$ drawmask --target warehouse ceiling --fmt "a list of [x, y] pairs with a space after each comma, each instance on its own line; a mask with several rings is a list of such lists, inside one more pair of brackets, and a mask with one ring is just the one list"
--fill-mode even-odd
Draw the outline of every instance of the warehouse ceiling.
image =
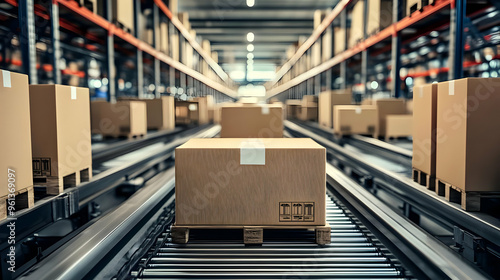
[[[219, 55], [219, 63], [228, 74], [237, 82], [244, 84], [248, 82], [258, 84], [270, 79], [278, 67], [283, 64], [288, 47], [298, 40], [300, 36], [308, 37], [313, 32], [313, 15], [315, 10], [333, 8], [339, 0], [217, 0], [213, 1], [199, 0], [179, 0], [179, 12], [188, 12], [192, 28], [200, 35], [211, 42], [213, 51], [217, 51]], [[249, 32], [254, 34], [253, 43], [246, 40]], [[253, 44], [255, 50], [249, 51], [249, 44]], [[249, 53], [253, 54], [253, 59], [249, 63], [247, 58], [252, 57]]]

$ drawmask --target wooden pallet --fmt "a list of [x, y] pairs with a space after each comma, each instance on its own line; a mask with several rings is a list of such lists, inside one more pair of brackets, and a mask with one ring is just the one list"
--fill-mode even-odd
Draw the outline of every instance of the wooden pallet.
[[[34, 206], [34, 193], [33, 186], [31, 186], [14, 192], [15, 198], [15, 203], [14, 207], [16, 212], [23, 209], [30, 208]], [[9, 204], [8, 202], [9, 196], [5, 196], [0, 198], [0, 220], [6, 219], [9, 212], [8, 210]]]
[[417, 169], [413, 168], [412, 175], [413, 181], [420, 184], [420, 185], [424, 186], [428, 189], [433, 191], [435, 190], [435, 186], [436, 180], [435, 175], [430, 175], [424, 172]]
[[331, 244], [331, 228], [328, 223], [323, 226], [306, 225], [302, 226], [180, 226], [172, 225], [171, 230], [172, 243], [186, 244], [189, 240], [189, 235], [190, 229], [222, 229], [220, 230], [229, 229], [239, 229], [243, 230], [243, 244], [263, 244], [263, 232], [267, 229], [280, 229], [284, 230], [291, 229], [296, 229], [315, 230], [315, 242], [320, 245]]
[[37, 187], [45, 187], [47, 194], [57, 195], [63, 192], [65, 189], [77, 186], [78, 185], [83, 182], [89, 182], [92, 176], [92, 166], [84, 169], [74, 172], [65, 176], [51, 177], [34, 177], [34, 182]]
[[481, 198], [500, 198], [500, 192], [469, 192], [465, 191], [442, 180], [436, 179], [435, 190], [438, 195], [444, 196], [447, 201], [456, 203], [460, 204], [462, 209], [469, 212], [480, 211], [481, 207]]

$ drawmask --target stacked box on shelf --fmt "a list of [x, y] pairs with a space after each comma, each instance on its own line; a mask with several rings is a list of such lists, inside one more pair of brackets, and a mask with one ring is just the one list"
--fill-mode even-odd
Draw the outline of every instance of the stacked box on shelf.
[[171, 56], [174, 61], [179, 61], [180, 56], [180, 52], [179, 47], [180, 49], [180, 44], [179, 33], [176, 28], [173, 28], [171, 34], [170, 33], [170, 38], [171, 48], [170, 46], [171, 52]]
[[318, 97], [313, 95], [304, 95], [302, 101], [300, 112], [300, 120], [305, 121], [313, 121], [317, 122], [318, 120]]
[[166, 54], [169, 54], [169, 30], [168, 23], [166, 22], [161, 22], [160, 25], [160, 35], [159, 33], [160, 39], [159, 37], [160, 45], [160, 51]]
[[[2, 170], [0, 177], [2, 184], [0, 188], [0, 220], [6, 218], [8, 214], [6, 201], [11, 193], [16, 195], [16, 211], [34, 206], [33, 191], [32, 150], [31, 143], [30, 118], [30, 105], [28, 83], [28, 76], [3, 70], [0, 73], [0, 126], [3, 132], [0, 149], [0, 166]], [[20, 199], [22, 195], [22, 202]]]
[[355, 46], [358, 42], [364, 38], [364, 24], [365, 26], [364, 10], [365, 0], [359, 0], [354, 6], [351, 13], [351, 23], [350, 34], [348, 42], [348, 47], [351, 48]]
[[[202, 63], [202, 74], [208, 76], [211, 69], [209, 65], [206, 60], [203, 60]], [[206, 40], [203, 40], [202, 43], [202, 48], [204, 52], [211, 53], [211, 46], [210, 41]]]
[[221, 116], [221, 132], [220, 134], [222, 138], [283, 138], [283, 110], [281, 105], [265, 104], [260, 105], [252, 104], [230, 104], [222, 107]]
[[89, 92], [88, 88], [81, 88], [59, 85], [30, 85], [30, 98], [31, 138], [32, 147], [33, 171], [35, 185], [41, 184], [45, 186], [48, 194], [59, 194], [67, 187], [75, 186], [82, 182], [89, 181], [92, 175], [91, 132], [90, 121]]
[[374, 136], [376, 132], [378, 124], [377, 113], [377, 107], [372, 105], [338, 105], [334, 107], [334, 133], [341, 136], [357, 134]]
[[[256, 241], [247, 239], [244, 227], [249, 226], [260, 228], [270, 227], [285, 228], [290, 226], [314, 229], [320, 227], [326, 230], [327, 238], [317, 243], [329, 243], [330, 229], [326, 222], [325, 187], [326, 150], [311, 139], [296, 139], [292, 138], [274, 139], [214, 139], [192, 139], [176, 149], [176, 212], [180, 213], [172, 230], [177, 242], [187, 243], [190, 228], [240, 228], [244, 230], [244, 243], [262, 243], [261, 237]], [[199, 204], [200, 195], [204, 201], [203, 205]], [[215, 189], [218, 195], [213, 195]], [[200, 159], [193, 162], [193, 158]]]
[[209, 123], [210, 119], [209, 118], [209, 111], [208, 111], [210, 106], [213, 105], [213, 99], [210, 97], [204, 96], [206, 97], [198, 97], [193, 99], [193, 101], [198, 102], [198, 124], [201, 125]]
[[186, 125], [193, 124], [198, 124], [199, 122], [199, 102], [195, 101], [186, 101], [176, 100], [175, 103], [175, 119], [176, 124]]
[[368, 36], [372, 35], [382, 30], [392, 24], [392, 0], [368, 0], [368, 13], [367, 26], [366, 28]]
[[135, 100], [123, 100], [115, 103], [110, 103], [103, 101], [94, 101], [91, 103], [92, 125], [92, 133], [96, 134], [100, 134], [106, 137], [126, 137], [130, 138], [139, 136], [143, 136], [147, 134], [147, 109], [145, 101]]
[[119, 27], [123, 28], [132, 34], [134, 34], [134, 0], [112, 0], [112, 16], [114, 23], [118, 23]]
[[290, 100], [286, 100], [285, 105], [286, 103], [286, 113], [287, 119], [299, 119], [300, 115], [300, 110], [302, 103], [302, 101], [300, 100], [288, 99]]
[[414, 180], [432, 190], [434, 190], [436, 175], [436, 137], [437, 131], [436, 127], [437, 117], [437, 84], [430, 84], [414, 88], [413, 129], [413, 156], [412, 160], [413, 176]]
[[407, 0], [406, 11], [406, 15], [409, 16], [414, 12], [417, 11], [421, 11], [425, 6], [429, 5], [434, 4], [435, 0]]
[[[321, 50], [322, 48], [321, 60], [322, 62], [326, 62], [328, 60], [332, 57], [333, 43], [333, 30], [331, 26], [329, 26], [325, 31], [323, 34], [322, 39], [322, 45]], [[330, 14], [331, 13], [331, 9], [330, 9], [323, 11], [323, 18]]]
[[500, 78], [468, 78], [453, 81], [439, 83], [437, 95], [436, 175], [437, 179], [436, 192], [443, 194], [449, 201], [458, 200], [464, 210], [473, 211], [480, 210], [481, 192], [500, 192], [500, 173], [497, 166], [500, 162], [500, 113]]
[[350, 105], [352, 101], [352, 89], [343, 89], [341, 90], [336, 90], [328, 91], [320, 93], [319, 97], [318, 106], [318, 121], [321, 126], [331, 129], [333, 126], [334, 120], [333, 107], [339, 105]]
[[346, 30], [343, 28], [339, 27], [335, 27], [334, 30], [334, 55], [340, 54], [341, 53], [345, 50], [346, 46]]

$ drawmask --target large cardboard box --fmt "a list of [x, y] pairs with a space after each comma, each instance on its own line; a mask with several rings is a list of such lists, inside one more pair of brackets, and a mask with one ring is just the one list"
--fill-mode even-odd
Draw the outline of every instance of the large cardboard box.
[[180, 52], [179, 47], [180, 49], [179, 35], [176, 30], [172, 35], [171, 33], [171, 48], [172, 54], [171, 52], [172, 58], [173, 60], [178, 61], [179, 61]]
[[303, 121], [310, 121], [317, 122], [318, 120], [318, 107], [316, 106], [301, 106], [300, 109], [300, 115], [299, 119]]
[[375, 135], [378, 124], [377, 115], [377, 107], [370, 105], [339, 105], [334, 107], [334, 133], [340, 135], [364, 134], [365, 135]]
[[423, 172], [429, 176], [435, 178], [436, 172], [436, 135], [437, 131], [436, 127], [437, 121], [437, 84], [428, 84], [414, 89], [413, 128], [413, 153], [412, 164], [413, 168]]
[[91, 103], [92, 125], [92, 133], [101, 134], [104, 136], [118, 137], [122, 136], [129, 137], [138, 136], [147, 134], [147, 114], [146, 103], [143, 101], [121, 100], [116, 103], [111, 103], [100, 101], [94, 101]]
[[160, 35], [159, 33], [160, 39], [159, 37], [160, 43], [160, 51], [166, 54], [169, 54], [169, 32], [168, 23], [166, 22], [161, 22], [160, 25]]
[[343, 28], [339, 27], [335, 27], [334, 30], [334, 55], [335, 55], [339, 54], [345, 51], [346, 47], [346, 30]]
[[221, 118], [221, 131], [220, 136], [223, 138], [283, 138], [283, 110], [281, 106], [273, 104], [251, 105], [232, 104], [222, 107]]
[[412, 136], [413, 130], [412, 125], [413, 127], [413, 119], [412, 115], [404, 114], [406, 115], [390, 115], [386, 116], [386, 133], [385, 138], [387, 141], [391, 137], [397, 138], [400, 137], [408, 137]]
[[326, 128], [332, 128], [334, 123], [333, 118], [334, 118], [333, 114], [333, 110], [334, 106], [339, 105], [350, 105], [352, 101], [352, 89], [343, 89], [341, 90], [336, 90], [328, 91], [320, 93], [319, 97], [318, 108], [318, 121], [320, 125]]
[[302, 99], [302, 103], [301, 105], [305, 107], [313, 107], [317, 106], [318, 98], [318, 96], [312, 95], [304, 95]]
[[[32, 155], [33, 159], [33, 175], [36, 182], [47, 183], [47, 194], [59, 194], [63, 189], [63, 183], [72, 185], [80, 181], [88, 181], [92, 175], [91, 130], [90, 124], [89, 89], [58, 85], [31, 85], [29, 89], [30, 93], [30, 108]], [[55, 181], [48, 178], [57, 178]]]
[[325, 175], [326, 161], [326, 150], [311, 139], [290, 138], [274, 139], [267, 138], [259, 139], [192, 139], [176, 149], [175, 175], [176, 179], [176, 226], [189, 225], [246, 226], [253, 225], [257, 226], [326, 225], [325, 207], [326, 183]]
[[413, 114], [413, 99], [408, 99], [407, 101], [406, 99], [406, 103], [407, 113], [409, 114]]
[[197, 101], [184, 101], [176, 100], [175, 103], [175, 113], [176, 117], [175, 119], [177, 124], [187, 125], [192, 123], [194, 124], [198, 124], [199, 122], [199, 102]]
[[161, 98], [153, 99], [141, 99], [146, 103], [147, 119], [147, 129], [169, 130], [173, 130], [175, 127], [175, 102], [174, 97], [170, 96], [162, 96]]
[[113, 20], [119, 23], [131, 31], [132, 35], [134, 31], [134, 0], [112, 0]]
[[392, 0], [368, 0], [368, 13], [367, 28], [366, 26], [367, 31], [367, 35], [372, 35], [382, 30], [392, 24]]
[[467, 192], [500, 191], [500, 173], [498, 168], [500, 161], [500, 113], [500, 78], [467, 78], [438, 84], [437, 111], [437, 134], [436, 177], [440, 180]]
[[364, 33], [364, 27], [365, 21], [364, 14], [364, 10], [365, 0], [359, 0], [354, 6], [351, 13], [351, 22], [350, 35], [348, 41], [348, 47], [351, 48], [355, 46], [359, 41], [363, 39]]
[[[27, 188], [33, 186], [32, 155], [30, 121], [30, 106], [28, 84], [28, 76], [3, 70], [0, 73], [0, 126], [3, 130], [3, 134], [0, 141], [0, 166], [2, 170], [0, 177], [2, 184], [0, 188], [0, 198], [3, 198], [9, 194], [8, 182], [10, 173], [15, 175], [15, 190], [19, 191]], [[13, 172], [7, 170], [12, 168]]]
[[397, 99], [391, 98], [389, 99], [378, 99], [373, 101], [373, 104], [377, 106], [378, 114], [378, 120], [379, 122], [377, 132], [377, 136], [386, 136], [386, 115], [399, 115], [406, 114], [406, 107], [404, 99]]

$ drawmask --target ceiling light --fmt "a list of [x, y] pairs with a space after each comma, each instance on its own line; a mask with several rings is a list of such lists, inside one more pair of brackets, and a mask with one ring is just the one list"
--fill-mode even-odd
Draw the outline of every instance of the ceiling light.
[[255, 0], [246, 0], [246, 3], [248, 7], [253, 7], [255, 4]]
[[254, 54], [252, 53], [248, 53], [247, 56], [248, 59], [253, 59], [254, 58]]
[[254, 45], [252, 44], [248, 44], [247, 49], [247, 51], [251, 52], [254, 51]]
[[247, 34], [247, 41], [249, 42], [253, 42], [255, 37], [254, 34], [255, 33], [250, 32], [248, 33]]

